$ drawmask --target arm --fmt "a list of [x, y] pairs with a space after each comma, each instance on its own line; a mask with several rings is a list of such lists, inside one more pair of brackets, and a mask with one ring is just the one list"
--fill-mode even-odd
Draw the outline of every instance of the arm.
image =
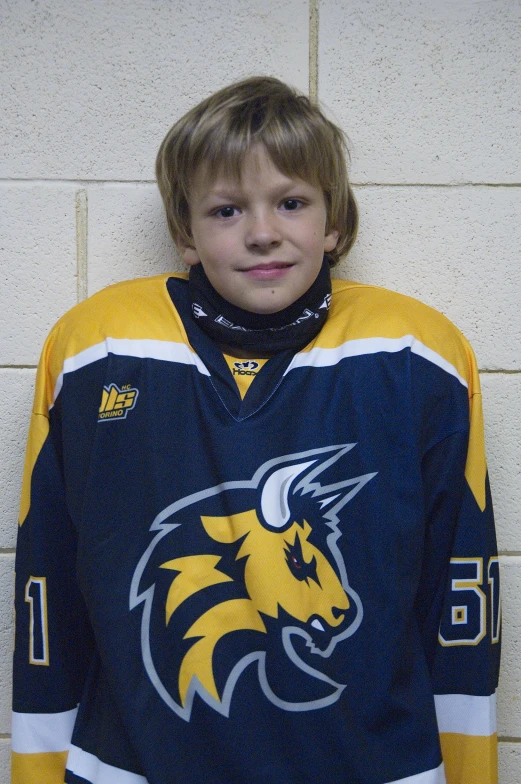
[[59, 405], [52, 406], [53, 383], [48, 360], [50, 341], [44, 350], [37, 377], [37, 385], [26, 454], [16, 561], [16, 636], [14, 656], [12, 784], [57, 784], [63, 782], [67, 753], [85, 676], [90, 662], [93, 644], [85, 609], [75, 579], [76, 534], [67, 510], [61, 460]]
[[455, 433], [432, 447], [423, 459], [426, 504], [429, 526], [426, 542], [421, 596], [418, 603], [418, 613], [431, 671], [447, 784], [495, 784], [497, 780], [497, 743], [495, 709], [495, 697], [499, 669], [500, 625], [499, 570], [493, 516], [484, 455], [483, 423], [479, 381], [472, 354], [469, 375], [470, 428], [468, 433]]

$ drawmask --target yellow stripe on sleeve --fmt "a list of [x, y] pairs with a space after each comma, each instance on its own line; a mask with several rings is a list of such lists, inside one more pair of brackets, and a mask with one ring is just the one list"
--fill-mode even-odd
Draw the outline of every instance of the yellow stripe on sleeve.
[[482, 405], [482, 397], [480, 392], [473, 395], [469, 402], [470, 406], [470, 424], [469, 439], [467, 459], [465, 470], [465, 477], [480, 509], [484, 511], [486, 504], [486, 475], [487, 469], [485, 455], [484, 432]]
[[25, 754], [12, 752], [12, 763], [11, 784], [63, 784], [68, 753], [66, 750], [61, 752], [52, 752]]
[[497, 759], [497, 733], [490, 736], [472, 736], [455, 733], [440, 733], [440, 738], [447, 784], [498, 784]]
[[31, 422], [26, 450], [23, 475], [22, 487], [20, 507], [19, 524], [22, 525], [27, 516], [30, 507], [31, 487], [32, 474], [37, 459], [49, 432], [49, 422], [46, 416], [39, 414], [32, 414]]
[[37, 371], [34, 399], [25, 456], [20, 507], [19, 520], [20, 527], [26, 519], [30, 506], [32, 473], [38, 457], [49, 432], [49, 426], [48, 413], [52, 400], [53, 381], [49, 378], [48, 362], [52, 340], [52, 336], [48, 337], [44, 346]]

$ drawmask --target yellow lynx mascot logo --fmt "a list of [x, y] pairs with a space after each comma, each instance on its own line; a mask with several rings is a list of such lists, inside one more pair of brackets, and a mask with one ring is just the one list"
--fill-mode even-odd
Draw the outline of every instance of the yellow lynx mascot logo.
[[[348, 443], [285, 456], [263, 463], [251, 480], [227, 482], [187, 497], [167, 507], [151, 525], [155, 536], [136, 568], [131, 587], [130, 609], [142, 604], [142, 656], [149, 678], [165, 703], [179, 716], [189, 721], [195, 694], [215, 710], [227, 717], [238, 678], [247, 667], [256, 663], [259, 683], [266, 698], [282, 709], [292, 711], [315, 710], [338, 700], [345, 686], [328, 676], [326, 667], [314, 666], [316, 662], [329, 660], [339, 642], [348, 638], [359, 628], [363, 613], [361, 600], [349, 583], [344, 562], [337, 544], [342, 532], [338, 528], [340, 510], [377, 474], [372, 473], [322, 486], [316, 479], [356, 445]], [[288, 681], [307, 698], [289, 699], [285, 693]], [[267, 654], [278, 661], [271, 676]], [[285, 674], [284, 660], [293, 668]]]

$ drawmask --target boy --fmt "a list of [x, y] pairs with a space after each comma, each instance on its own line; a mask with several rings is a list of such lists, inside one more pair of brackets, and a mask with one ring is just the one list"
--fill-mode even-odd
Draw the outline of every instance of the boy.
[[156, 169], [170, 230], [191, 272], [115, 285], [77, 306], [59, 322], [46, 343], [40, 368], [25, 471], [18, 553], [13, 748], [13, 779], [15, 783], [166, 784], [484, 784], [496, 781], [494, 706], [499, 647], [498, 565], [484, 458], [479, 382], [473, 355], [464, 338], [443, 316], [413, 300], [376, 288], [330, 279], [329, 267], [348, 251], [356, 235], [357, 209], [346, 176], [342, 134], [312, 103], [275, 79], [256, 78], [232, 85], [204, 101], [174, 125], [161, 146]]

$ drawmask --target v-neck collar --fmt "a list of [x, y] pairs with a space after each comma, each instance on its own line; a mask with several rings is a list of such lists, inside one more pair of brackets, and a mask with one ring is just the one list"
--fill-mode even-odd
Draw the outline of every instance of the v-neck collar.
[[276, 392], [282, 381], [284, 373], [296, 352], [290, 349], [276, 354], [267, 361], [257, 374], [242, 400], [236, 383], [221, 350], [200, 328], [192, 317], [188, 283], [185, 279], [171, 277], [167, 281], [167, 290], [179, 314], [184, 326], [190, 343], [209, 371], [211, 383], [222, 404], [233, 419], [237, 421], [242, 421], [254, 415], [265, 405]]

